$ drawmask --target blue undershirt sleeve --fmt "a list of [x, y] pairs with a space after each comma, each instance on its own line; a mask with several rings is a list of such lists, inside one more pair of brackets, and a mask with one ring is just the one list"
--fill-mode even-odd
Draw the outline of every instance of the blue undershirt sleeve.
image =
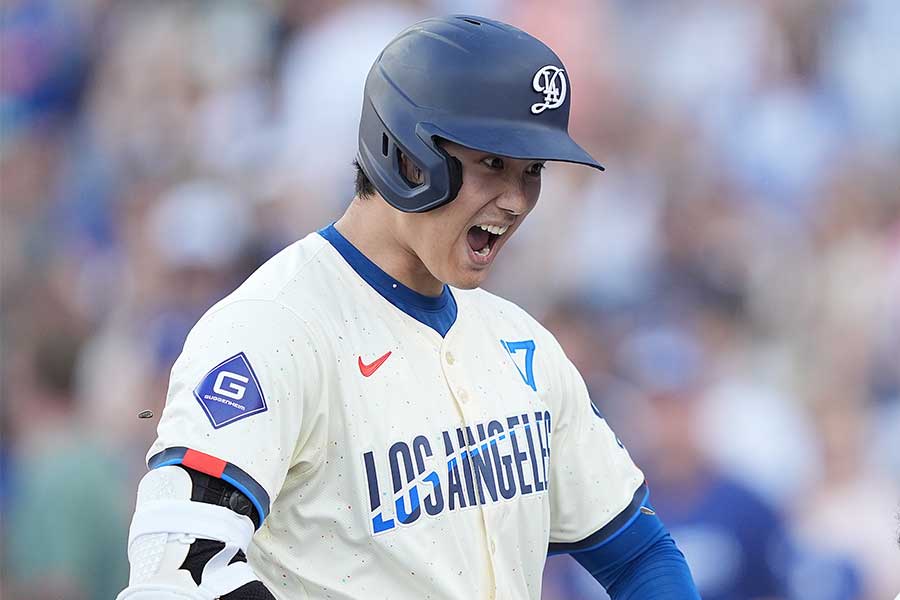
[[[573, 557], [604, 586], [612, 600], [646, 600], [662, 598], [677, 600], [701, 600], [683, 555], [677, 547], [669, 532], [652, 510], [641, 510], [636, 518], [624, 528], [598, 546], [571, 553]], [[644, 507], [650, 508], [645, 502]]]

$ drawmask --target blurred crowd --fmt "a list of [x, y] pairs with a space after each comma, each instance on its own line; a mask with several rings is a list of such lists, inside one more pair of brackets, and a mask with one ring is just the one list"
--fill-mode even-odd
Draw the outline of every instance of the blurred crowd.
[[[509, 21], [543, 39], [561, 55], [573, 86], [570, 132], [608, 168], [605, 173], [551, 163], [537, 209], [504, 250], [486, 287], [529, 309], [554, 332], [585, 377], [597, 405], [649, 478], [651, 499], [686, 555], [705, 600], [783, 599], [885, 600], [900, 592], [900, 65], [900, 2], [885, 0], [415, 0], [386, 2], [337, 0], [0, 0], [0, 337], [0, 511], [3, 594], [9, 599], [109, 600], [127, 583], [126, 537], [137, 482], [145, 471], [144, 455], [155, 435], [155, 421], [135, 418], [141, 409], [162, 410], [169, 369], [195, 319], [276, 251], [338, 217], [352, 196], [357, 127], [365, 74], [378, 52], [397, 32], [430, 13], [468, 12]], [[567, 556], [547, 561], [545, 599], [604, 598], [602, 589]]]

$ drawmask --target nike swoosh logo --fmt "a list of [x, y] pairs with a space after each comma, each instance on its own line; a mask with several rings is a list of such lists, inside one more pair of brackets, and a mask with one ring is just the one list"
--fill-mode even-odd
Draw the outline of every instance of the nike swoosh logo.
[[391, 355], [391, 351], [388, 352], [373, 362], [369, 364], [364, 363], [361, 356], [358, 357], [358, 364], [361, 374], [365, 377], [370, 377], [387, 359]]

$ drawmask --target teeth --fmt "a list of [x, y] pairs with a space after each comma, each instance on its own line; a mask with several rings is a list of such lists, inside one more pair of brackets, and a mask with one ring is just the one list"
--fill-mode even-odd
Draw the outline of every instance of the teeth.
[[481, 250], [475, 251], [475, 255], [476, 254], [480, 256], [487, 256], [490, 252], [491, 248], [490, 244], [484, 246]]
[[507, 230], [509, 226], [499, 226], [480, 224], [478, 227], [492, 234], [497, 235], [503, 235]]

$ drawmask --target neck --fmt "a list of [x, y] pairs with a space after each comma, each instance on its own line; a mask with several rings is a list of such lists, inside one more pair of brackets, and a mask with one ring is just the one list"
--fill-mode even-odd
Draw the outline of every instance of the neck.
[[375, 197], [363, 199], [355, 198], [342, 216], [335, 224], [335, 228], [352, 244], [370, 260], [389, 275], [414, 291], [429, 296], [440, 296], [443, 290], [443, 283], [432, 275], [421, 260], [410, 247], [397, 236], [392, 225], [391, 216], [387, 211], [395, 211], [380, 198]]

